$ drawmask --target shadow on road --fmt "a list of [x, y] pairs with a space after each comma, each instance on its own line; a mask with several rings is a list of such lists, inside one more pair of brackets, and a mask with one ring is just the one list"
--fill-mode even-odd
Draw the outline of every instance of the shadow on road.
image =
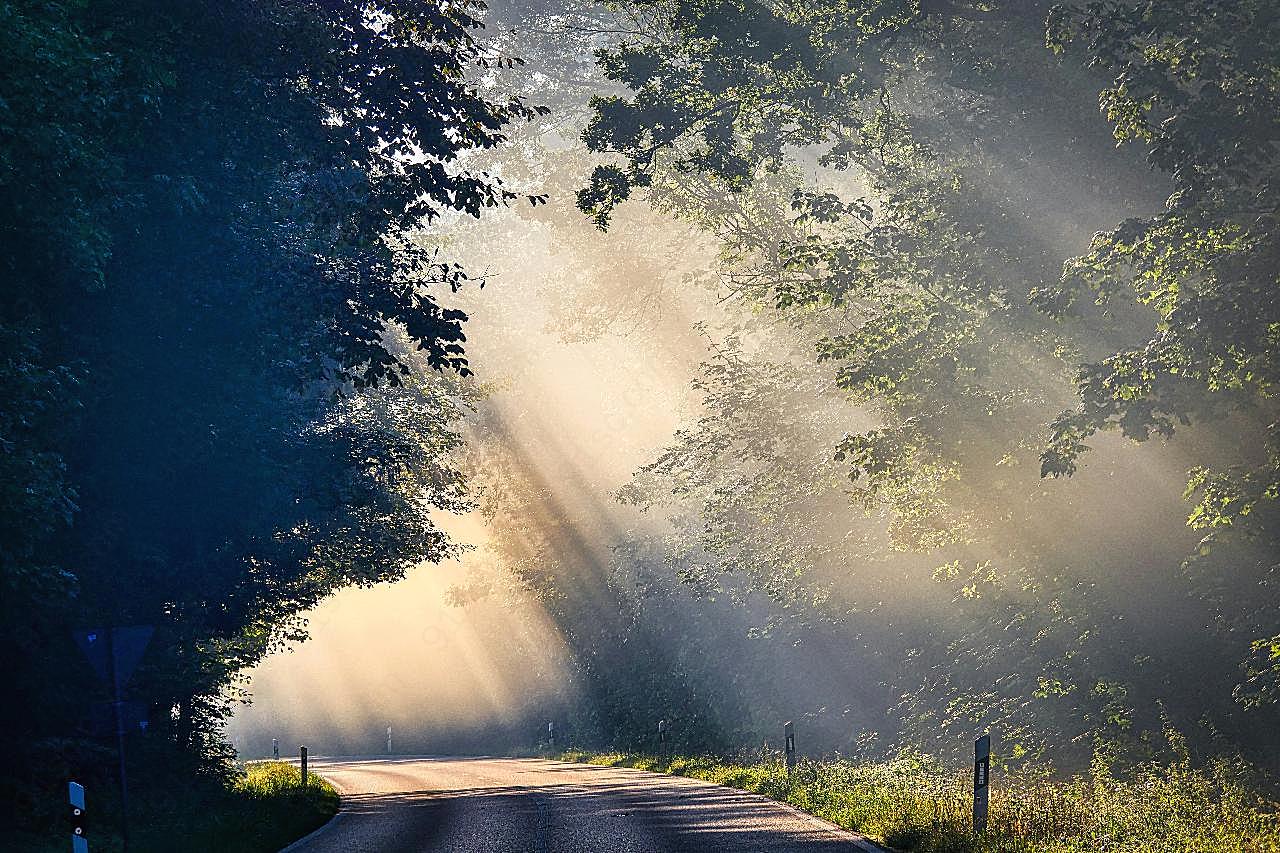
[[[622, 780], [612, 769], [543, 765], [529, 770], [529, 775], [545, 778], [550, 774], [564, 778], [565, 782], [523, 784], [521, 770], [513, 771], [510, 784], [345, 795], [343, 834], [380, 846], [359, 849], [570, 851], [669, 851], [673, 853], [712, 851], [767, 853], [827, 853], [859, 850], [852, 842], [745, 792], [645, 774]], [[326, 850], [351, 849], [344, 843], [315, 848]], [[395, 839], [412, 839], [412, 846]], [[366, 764], [344, 761], [343, 766]]]

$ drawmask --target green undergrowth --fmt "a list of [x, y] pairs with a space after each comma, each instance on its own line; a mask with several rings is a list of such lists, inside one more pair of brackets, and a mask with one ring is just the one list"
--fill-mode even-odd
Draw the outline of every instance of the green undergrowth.
[[[302, 789], [299, 768], [284, 762], [253, 762], [221, 778], [211, 775], [198, 775], [163, 786], [149, 786], [140, 778], [131, 788], [129, 853], [262, 853], [274, 853], [328, 821], [338, 811], [339, 797], [335, 789], [322, 778], [310, 774], [307, 789]], [[117, 853], [122, 850], [116, 791], [100, 786], [87, 792], [87, 835], [92, 853]], [[63, 853], [70, 845], [65, 819], [45, 831], [17, 839], [16, 849], [31, 853]]]
[[1101, 768], [1087, 775], [1059, 781], [1031, 772], [1005, 773], [993, 778], [988, 832], [976, 837], [972, 832], [972, 778], [970, 772], [949, 770], [927, 756], [914, 754], [883, 762], [863, 763], [846, 760], [801, 760], [791, 775], [777, 758], [741, 763], [710, 757], [658, 757], [635, 754], [570, 751], [556, 756], [564, 760], [640, 769], [695, 778], [768, 796], [867, 836], [890, 847], [914, 853], [1192, 853], [1280, 853], [1280, 818], [1277, 804], [1252, 791], [1240, 766], [1222, 762], [1200, 770], [1186, 762], [1144, 765], [1122, 779]]

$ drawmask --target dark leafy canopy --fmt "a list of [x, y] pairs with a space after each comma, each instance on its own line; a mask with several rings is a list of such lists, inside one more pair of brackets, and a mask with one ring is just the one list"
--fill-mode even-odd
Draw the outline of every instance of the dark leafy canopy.
[[[1183, 2], [1095, 3], [1058, 9], [1049, 22], [1049, 43], [1057, 49], [1079, 48], [1089, 63], [1114, 78], [1099, 98], [1119, 141], [1144, 146], [1151, 165], [1174, 177], [1175, 189], [1164, 211], [1149, 219], [1131, 219], [1096, 236], [1088, 254], [1067, 265], [1062, 285], [1041, 295], [1046, 308], [1057, 315], [1071, 311], [1081, 300], [1135, 300], [1154, 309], [1158, 321], [1149, 340], [1084, 368], [1079, 380], [1083, 406], [1056, 423], [1053, 446], [1044, 458], [1046, 474], [1072, 473], [1083, 439], [1099, 428], [1120, 427], [1129, 437], [1172, 434], [1177, 421], [1218, 417], [1243, 409], [1274, 418], [1273, 396], [1280, 373], [1280, 288], [1280, 244], [1276, 238], [1280, 203], [1280, 11], [1270, 2]], [[1273, 458], [1269, 463], [1272, 492], [1280, 486]], [[1280, 439], [1270, 426], [1269, 446]]]
[[1074, 314], [1086, 299], [1105, 306], [1136, 302], [1153, 310], [1154, 323], [1143, 341], [1082, 367], [1078, 379], [1081, 405], [1055, 419], [1042, 471], [1054, 476], [1073, 473], [1088, 438], [1100, 430], [1117, 429], [1130, 438], [1169, 437], [1179, 427], [1207, 421], [1224, 423], [1250, 441], [1244, 458], [1225, 465], [1201, 464], [1192, 470], [1186, 493], [1195, 502], [1188, 523], [1205, 534], [1190, 569], [1210, 586], [1217, 613], [1257, 637], [1237, 694], [1247, 704], [1274, 700], [1280, 691], [1280, 637], [1275, 637], [1275, 596], [1263, 594], [1232, 619], [1232, 592], [1219, 578], [1233, 575], [1270, 590], [1280, 546], [1280, 409], [1275, 401], [1280, 360], [1280, 8], [1270, 2], [1198, 2], [1166, 0], [1135, 5], [1105, 2], [1058, 9], [1049, 20], [1049, 45], [1078, 54], [1112, 79], [1099, 98], [1120, 142], [1143, 147], [1152, 166], [1174, 177], [1174, 191], [1157, 216], [1128, 220], [1095, 236], [1088, 254], [1067, 263], [1061, 285], [1039, 295], [1043, 308], [1057, 316]]
[[[1070, 473], [1089, 433], [1116, 425], [1132, 438], [1171, 434], [1177, 419], [1226, 414], [1269, 399], [1276, 377], [1276, 175], [1280, 126], [1277, 32], [1280, 14], [1273, 4], [1170, 0], [1150, 3], [1104, 2], [1057, 6], [1047, 20], [1049, 44], [1057, 51], [1078, 43], [1088, 64], [1115, 78], [1099, 98], [1118, 140], [1144, 144], [1151, 164], [1174, 178], [1175, 190], [1164, 213], [1099, 234], [1089, 254], [1068, 265], [1063, 281], [1034, 293], [1041, 308], [1060, 316], [1090, 296], [1101, 305], [1123, 296], [1154, 308], [1159, 316], [1157, 334], [1139, 348], [1125, 350], [1084, 369], [1079, 384], [1084, 407], [1058, 420], [1044, 463], [1045, 475]], [[947, 21], [1044, 14], [1037, 4], [967, 6], [911, 2], [868, 2], [832, 8], [810, 4], [803, 10], [766, 4], [637, 4], [650, 28], [641, 39], [599, 55], [605, 74], [633, 90], [633, 96], [600, 98], [584, 138], [593, 150], [621, 154], [625, 164], [600, 166], [579, 196], [579, 206], [604, 227], [612, 209], [634, 187], [648, 185], [660, 159], [676, 172], [705, 171], [739, 189], [761, 167], [778, 168], [785, 148], [830, 141], [884, 119], [868, 104], [868, 95], [885, 86], [894, 46], [904, 34], [919, 39]], [[827, 155], [830, 163], [852, 154], [865, 162], [873, 152], [840, 143]], [[1265, 492], [1267, 483], [1249, 483], [1255, 492]], [[1280, 440], [1269, 432], [1268, 448]]]
[[594, 98], [594, 116], [583, 135], [591, 150], [620, 154], [624, 163], [598, 166], [578, 197], [579, 206], [605, 228], [613, 208], [636, 188], [650, 185], [656, 164], [667, 159], [676, 171], [708, 171], [740, 188], [761, 167], [778, 168], [788, 147], [827, 142], [838, 129], [860, 125], [864, 99], [881, 90], [891, 69], [887, 58], [902, 37], [938, 21], [1009, 14], [1019, 4], [999, 4], [1000, 11], [987, 11], [988, 4], [883, 0], [845, 4], [775, 4], [746, 0], [742, 2], [663, 2], [630, 4], [641, 37], [599, 54], [599, 65], [608, 78], [632, 89], [633, 95]]
[[440, 559], [451, 547], [427, 513], [466, 505], [466, 489], [443, 455], [458, 442], [449, 425], [462, 405], [452, 379], [407, 380], [436, 368], [466, 374], [462, 312], [441, 305], [437, 292], [466, 284], [466, 271], [413, 243], [412, 228], [446, 214], [476, 215], [517, 198], [497, 178], [461, 163], [464, 153], [502, 144], [506, 127], [540, 112], [517, 97], [494, 99], [467, 79], [479, 63], [511, 62], [477, 41], [479, 4], [387, 2], [88, 3], [77, 0], [0, 3], [5, 38], [0, 48], [0, 235], [4, 283], [0, 298], [0, 482], [4, 639], [19, 701], [5, 703], [5, 731], [23, 733], [29, 759], [47, 765], [51, 739], [76, 731], [92, 691], [66, 632], [75, 625], [141, 622], [159, 626], [137, 696], [153, 707], [157, 725], [189, 744], [214, 743], [225, 688], [274, 641], [296, 633], [293, 616], [343, 584], [389, 579], [421, 559]]

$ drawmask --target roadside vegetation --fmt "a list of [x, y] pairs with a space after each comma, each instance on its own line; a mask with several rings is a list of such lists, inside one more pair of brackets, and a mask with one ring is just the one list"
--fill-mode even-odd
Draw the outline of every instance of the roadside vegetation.
[[742, 760], [699, 757], [569, 751], [557, 756], [565, 760], [675, 774], [762, 794], [862, 834], [891, 847], [913, 853], [1035, 853], [1190, 851], [1197, 853], [1267, 853], [1280, 850], [1280, 806], [1257, 793], [1247, 767], [1223, 761], [1201, 769], [1183, 760], [1143, 765], [1120, 777], [1099, 761], [1090, 773], [1059, 781], [1028, 771], [993, 776], [988, 832], [978, 837], [971, 832], [971, 775], [916, 752], [879, 762], [860, 762], [844, 759], [801, 760], [790, 775], [777, 754]]
[[[191, 853], [274, 853], [327, 822], [339, 809], [339, 795], [332, 785], [318, 776], [309, 775], [307, 788], [302, 788], [299, 768], [286, 762], [265, 761], [235, 767], [221, 780], [206, 773], [180, 778], [176, 773], [159, 784], [146, 784], [131, 791], [129, 852], [134, 853], [168, 853], [178, 848]], [[87, 837], [94, 853], [114, 853], [123, 849], [121, 831], [110, 816], [118, 814], [117, 788], [106, 784], [89, 789], [87, 801]], [[41, 814], [42, 831], [15, 839], [15, 849], [37, 853], [62, 853], [69, 843], [63, 812]]]

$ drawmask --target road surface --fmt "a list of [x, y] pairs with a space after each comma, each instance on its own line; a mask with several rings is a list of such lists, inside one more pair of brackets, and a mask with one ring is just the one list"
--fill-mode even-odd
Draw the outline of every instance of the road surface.
[[775, 853], [867, 853], [881, 850], [859, 837], [763, 797], [692, 780], [638, 771], [540, 760], [405, 757], [314, 759], [310, 767], [336, 785], [343, 794], [343, 807], [331, 823], [287, 849], [288, 853], [418, 853], [422, 851], [456, 851], [460, 853]]

